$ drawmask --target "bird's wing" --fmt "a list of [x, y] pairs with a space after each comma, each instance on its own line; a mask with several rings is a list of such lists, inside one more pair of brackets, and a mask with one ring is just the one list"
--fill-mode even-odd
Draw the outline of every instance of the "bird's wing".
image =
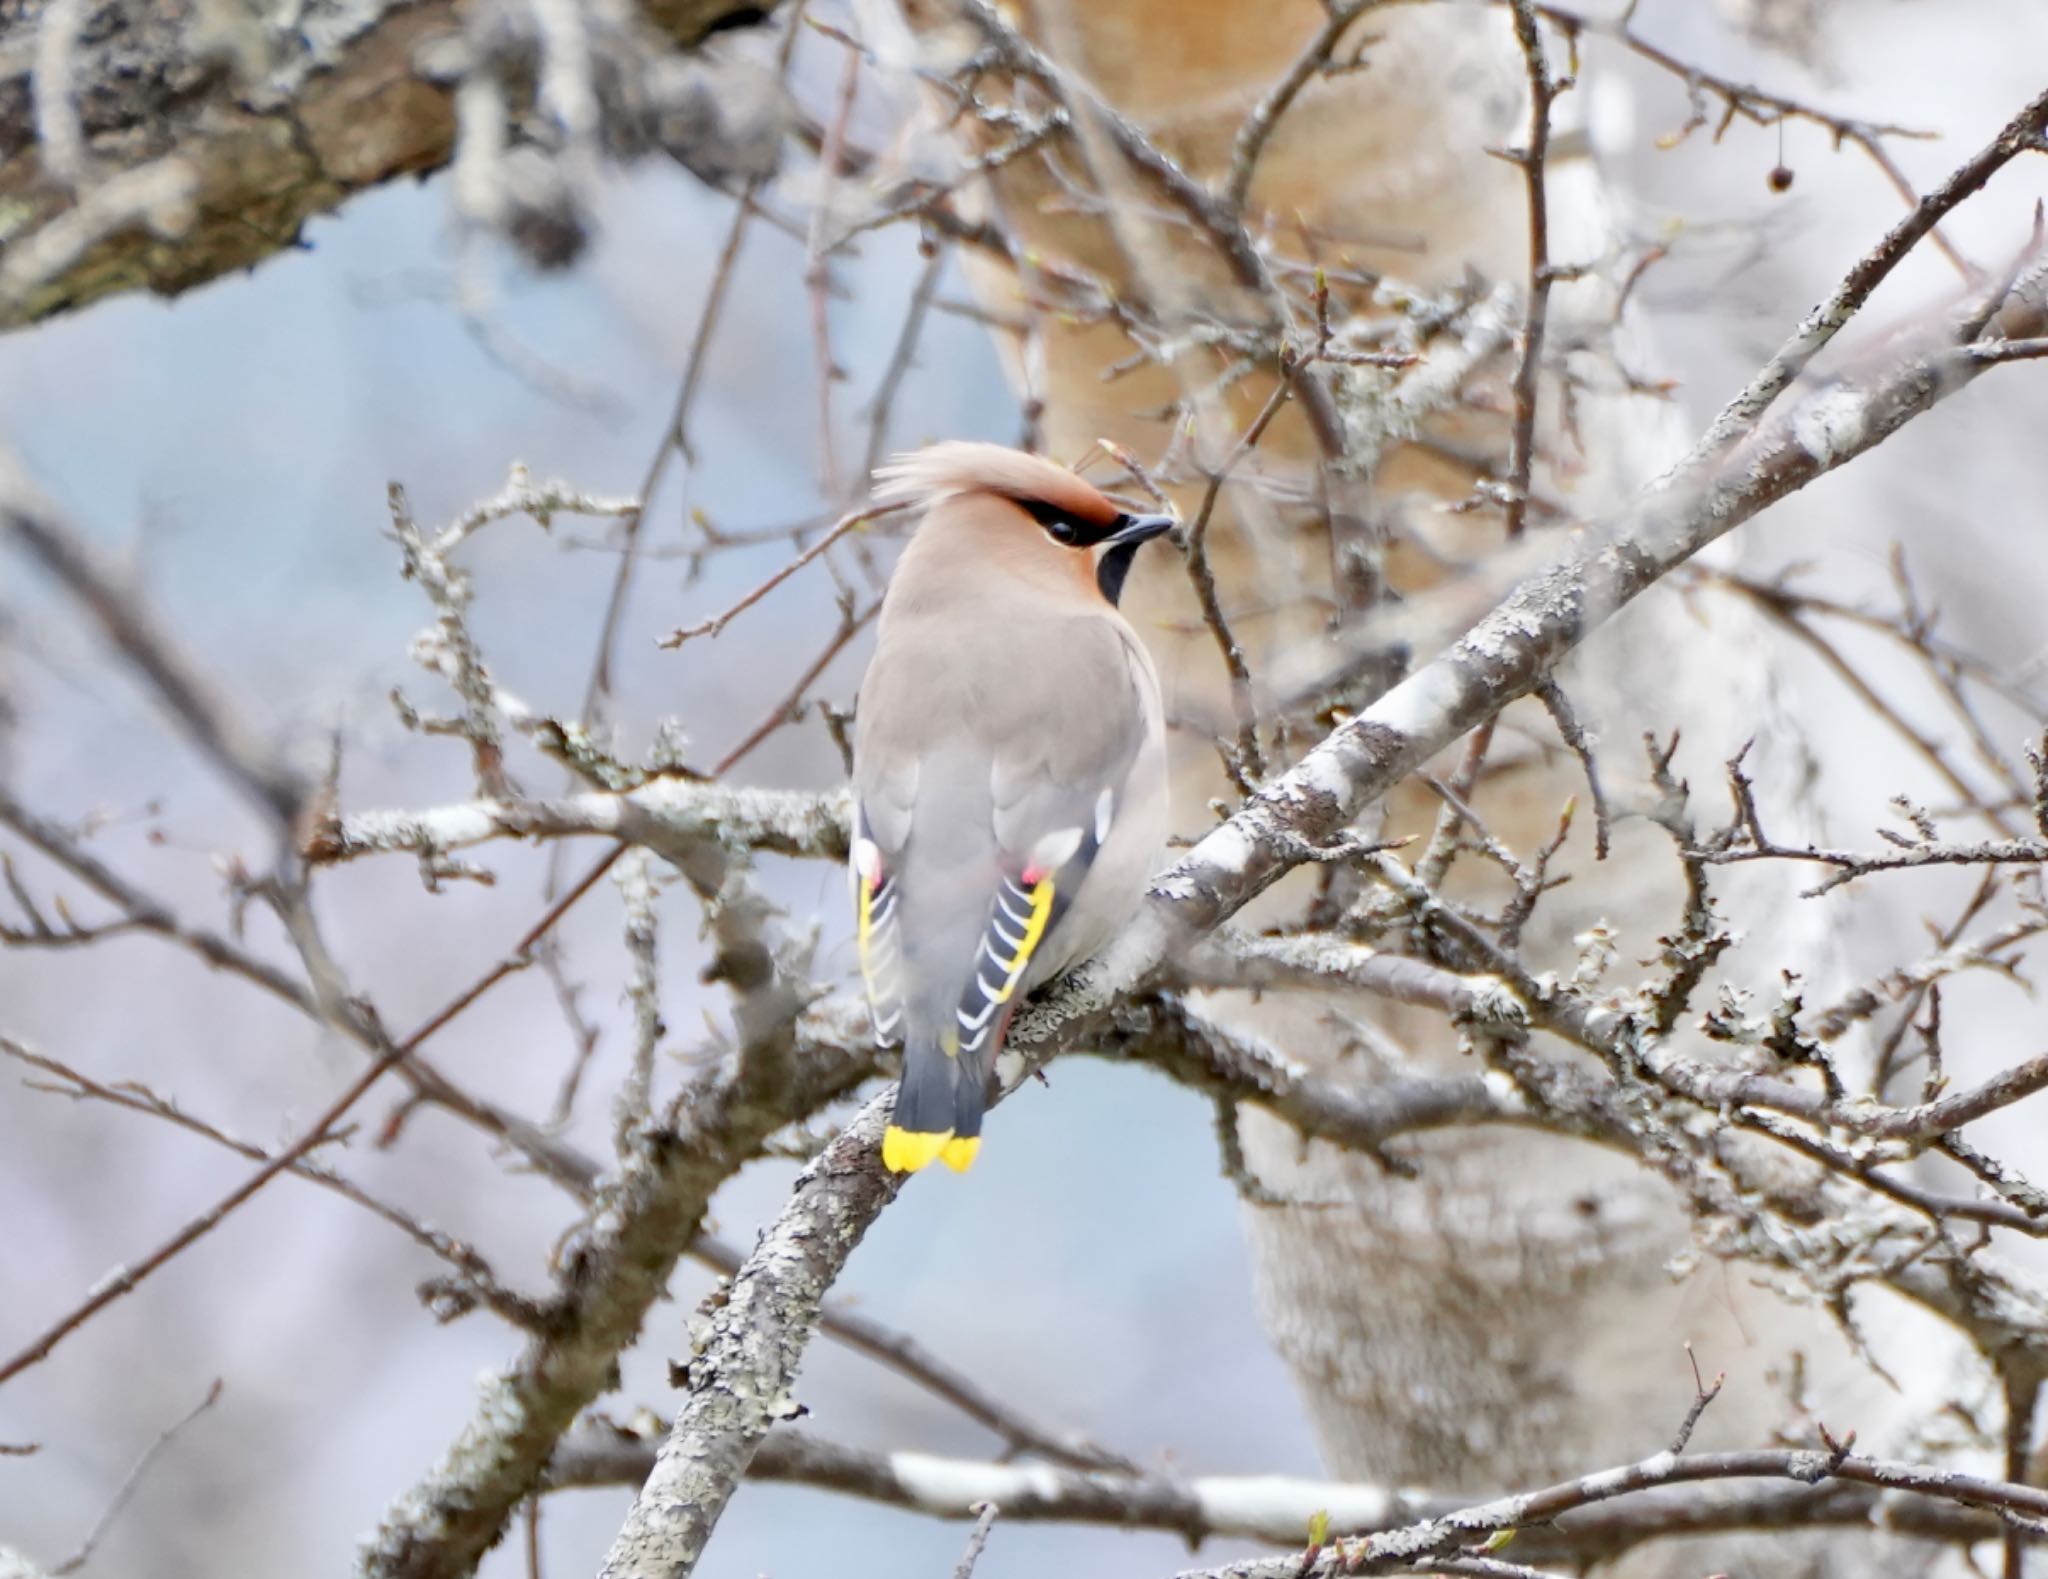
[[887, 1045], [900, 1036], [906, 1001], [957, 992], [952, 1034], [959, 1052], [977, 1053], [1006, 1017], [1034, 960], [1068, 962], [1055, 934], [1118, 815], [1130, 772], [1147, 735], [1150, 692], [1137, 655], [1116, 622], [1091, 616], [1047, 621], [1029, 633], [1010, 633], [1019, 656], [1016, 669], [971, 680], [911, 670], [880, 650], [863, 687], [858, 724], [853, 878], [864, 976], [879, 1038]]
[[[870, 732], [864, 723], [858, 740], [850, 872], [855, 908], [858, 957], [878, 1045], [888, 1047], [900, 1044], [904, 1033], [906, 958], [903, 944], [901, 864], [909, 844], [923, 761], [918, 751], [897, 749], [893, 738], [884, 752], [867, 749]], [[863, 688], [863, 704], [876, 689], [872, 679]]]
[[1038, 683], [1053, 669], [1062, 714], [1047, 727], [1010, 732], [992, 742], [990, 778], [992, 825], [1003, 866], [956, 1015], [963, 1052], [979, 1051], [1008, 1016], [1021, 989], [1072, 963], [1080, 951], [1061, 929], [1122, 809], [1132, 770], [1145, 743], [1152, 692], [1139, 667], [1141, 661], [1116, 623], [1099, 620], [1073, 621], [1056, 652], [1039, 663]]

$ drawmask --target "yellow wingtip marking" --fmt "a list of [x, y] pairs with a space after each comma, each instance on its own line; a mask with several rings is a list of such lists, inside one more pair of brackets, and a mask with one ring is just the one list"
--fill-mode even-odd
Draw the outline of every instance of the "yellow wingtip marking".
[[862, 876], [859, 880], [857, 922], [857, 954], [864, 982], [872, 986], [870, 963], [871, 924], [873, 888], [866, 878]]
[[889, 1171], [899, 1173], [915, 1173], [946, 1154], [950, 1145], [956, 1144], [951, 1131], [927, 1133], [910, 1131], [891, 1125], [886, 1129], [882, 1150], [884, 1164]]
[[940, 1158], [947, 1167], [957, 1173], [964, 1173], [972, 1166], [980, 1145], [980, 1137], [962, 1137], [956, 1136], [947, 1141], [940, 1153]]
[[997, 961], [997, 968], [1006, 975], [1002, 990], [993, 995], [993, 1001], [1000, 1004], [1008, 1001], [1046, 930], [1055, 894], [1053, 878], [1047, 876], [1033, 886], [1030, 893], [1031, 912], [1026, 922], [1024, 935], [1014, 955], [1007, 961]]

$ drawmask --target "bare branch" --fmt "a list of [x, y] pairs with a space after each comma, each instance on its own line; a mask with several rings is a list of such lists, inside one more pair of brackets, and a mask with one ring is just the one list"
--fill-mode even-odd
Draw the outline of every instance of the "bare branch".
[[[1718, 415], [1685, 464], [1688, 468], [1743, 441], [1757, 421], [1859, 309], [1908, 252], [1962, 202], [1982, 189], [1992, 176], [2022, 154], [2038, 149], [2048, 125], [2048, 92], [2023, 107], [1989, 144], [1958, 168], [1862, 257], [1822, 303], [1812, 310], [1771, 360]], [[2007, 328], [2008, 338], [2026, 338], [2038, 333], [2038, 328]], [[2002, 298], [1983, 305], [1982, 318], [1987, 322], [2002, 304]], [[1971, 332], [1961, 343], [1974, 343], [1977, 334]]]
[[1509, 0], [1517, 43], [1523, 57], [1529, 92], [1529, 128], [1526, 144], [1504, 155], [1523, 171], [1527, 197], [1529, 266], [1520, 341], [1520, 358], [1513, 383], [1514, 408], [1505, 511], [1506, 533], [1511, 539], [1523, 531], [1534, 467], [1538, 388], [1550, 293], [1554, 278], [1548, 251], [1547, 163], [1552, 105], [1558, 94], [1570, 85], [1570, 79], [1554, 80], [1549, 73], [1533, 0]]
[[[831, 1442], [789, 1425], [769, 1431], [747, 1473], [751, 1481], [812, 1486], [944, 1519], [967, 1521], [987, 1502], [1001, 1506], [1004, 1520], [1155, 1529], [1193, 1541], [1235, 1537], [1299, 1548], [1318, 1515], [1326, 1515], [1331, 1539], [1405, 1529], [1421, 1522], [1451, 1517], [1471, 1506], [1470, 1499], [1440, 1492], [1271, 1476], [1250, 1477], [1096, 1473], [982, 1462], [905, 1451], [872, 1452]], [[1569, 1522], [1520, 1530], [1514, 1547], [1541, 1560], [1603, 1562], [1650, 1540], [1730, 1531], [1868, 1527], [1874, 1520], [1899, 1533], [1966, 1542], [1994, 1537], [2002, 1525], [1988, 1514], [1875, 1486], [1754, 1486], [1736, 1497], [1648, 1491], [1617, 1506], [1577, 1511]], [[549, 1489], [610, 1485], [641, 1486], [655, 1462], [654, 1443], [594, 1424], [567, 1437], [549, 1469]]]
[[213, 1407], [223, 1392], [224, 1382], [216, 1378], [198, 1404], [159, 1434], [134, 1463], [77, 1551], [71, 1557], [49, 1570], [53, 1579], [60, 1579], [81, 1569], [89, 1562], [101, 1541], [127, 1504], [151, 1466], [188, 1426]]
[[895, 514], [907, 507], [903, 503], [867, 507], [843, 516], [814, 544], [771, 575], [721, 614], [695, 625], [678, 628], [658, 640], [657, 646], [671, 650], [699, 636], [718, 636], [731, 621], [824, 554], [850, 532], [864, 530], [870, 522]]
[[[544, 1324], [533, 1303], [498, 1284], [488, 1263], [473, 1247], [417, 1220], [412, 1215], [366, 1191], [310, 1156], [293, 1163], [290, 1171], [337, 1194], [394, 1227], [449, 1266], [453, 1278], [435, 1286], [437, 1313], [447, 1320], [481, 1304], [517, 1327], [538, 1331]], [[57, 1095], [98, 1101], [162, 1120], [260, 1164], [272, 1159], [263, 1148], [237, 1139], [138, 1082], [126, 1080], [110, 1086], [0, 1034], [0, 1052], [62, 1082], [56, 1085], [28, 1084]], [[338, 1132], [328, 1137], [337, 1144], [346, 1137]]]
[[990, 1500], [976, 1504], [976, 1523], [960, 1559], [953, 1572], [953, 1579], [970, 1579], [991, 1532], [993, 1524], [1000, 1511], [999, 1505]]
[[[1538, 5], [1538, 12], [1574, 39], [1583, 32], [1615, 39], [1632, 52], [1684, 83], [1692, 109], [1686, 125], [1658, 140], [1660, 147], [1672, 148], [1711, 122], [1704, 102], [1709, 95], [1720, 101], [1720, 114], [1713, 122], [1712, 138], [1717, 143], [1738, 117], [1762, 128], [1800, 120], [1825, 130], [1837, 150], [1846, 143], [1861, 150], [1877, 165], [1906, 204], [1918, 204], [1918, 195], [1884, 144], [1885, 139], [1932, 139], [1932, 132], [1831, 114], [1790, 98], [1730, 79], [1678, 58], [1641, 37], [1631, 25], [1636, 6], [1630, 3], [1614, 21], [1594, 19], [1555, 5]], [[1975, 274], [1937, 226], [1930, 234], [1935, 245], [1967, 282]]]
[[690, 1572], [766, 1431], [799, 1412], [790, 1387], [826, 1294], [868, 1226], [899, 1189], [903, 1179], [884, 1170], [879, 1145], [894, 1093], [886, 1093], [870, 1102], [798, 1179], [787, 1204], [740, 1271], [695, 1349], [688, 1370], [685, 1399], [602, 1569], [603, 1579], [665, 1579]]
[[2048, 1494], [2031, 1487], [1901, 1462], [1863, 1458], [1838, 1449], [1821, 1450], [1755, 1450], [1683, 1456], [1670, 1452], [1528, 1493], [1506, 1497], [1333, 1548], [1308, 1565], [1295, 1558], [1243, 1562], [1184, 1574], [1186, 1579], [1316, 1579], [1356, 1573], [1434, 1571], [1444, 1556], [1499, 1532], [1527, 1530], [1549, 1524], [1563, 1514], [1658, 1487], [1733, 1479], [1782, 1479], [1816, 1487], [1835, 1478], [1888, 1491], [1910, 1491], [2024, 1520], [2040, 1532], [2048, 1531]]
[[767, 853], [844, 860], [850, 803], [844, 791], [825, 794], [735, 788], [676, 777], [662, 777], [621, 793], [591, 792], [554, 800], [472, 801], [412, 812], [369, 812], [328, 817], [313, 829], [304, 847], [308, 861], [330, 865], [388, 852], [439, 856], [501, 840], [547, 840], [586, 836], [610, 837], [651, 851], [679, 864], [704, 842]]
[[[961, 0], [963, 13], [1008, 68], [1039, 82], [1074, 114], [1083, 113], [1104, 131], [1120, 155], [1151, 182], [1196, 228], [1208, 236], [1241, 284], [1255, 295], [1278, 326], [1287, 327], [1294, 316], [1262, 252], [1236, 214], [1225, 210], [1206, 188], [1163, 153], [1122, 114], [1011, 26], [988, 0]], [[1306, 368], [1300, 378], [1299, 394], [1324, 457], [1333, 459], [1345, 453], [1343, 426], [1331, 395], [1317, 369]]]
[[[291, 1145], [277, 1149], [262, 1166], [210, 1208], [195, 1217], [137, 1263], [115, 1268], [77, 1305], [16, 1354], [0, 1364], [0, 1384], [45, 1359], [59, 1343], [110, 1304], [135, 1290], [140, 1283], [208, 1234], [280, 1174], [292, 1170], [314, 1150], [330, 1142], [335, 1127], [385, 1074], [404, 1063], [424, 1044], [518, 966], [508, 961], [459, 993], [402, 1042], [391, 1043], [373, 1017], [363, 1011], [349, 1015], [348, 1023], [376, 1053], [374, 1059]], [[558, 901], [510, 958], [516, 961], [541, 933], [553, 926], [602, 874], [602, 866]]]
[[1595, 815], [1595, 859], [1604, 861], [1609, 853], [1610, 814], [1592, 748], [1592, 741], [1561, 687], [1547, 676], [1535, 689], [1566, 747], [1576, 756], [1586, 780]]
[[193, 743], [284, 830], [293, 827], [310, 792], [306, 779], [255, 740], [120, 575], [52, 503], [38, 494], [6, 455], [0, 453], [0, 531], [53, 577], [87, 610], [107, 641], [144, 677]]
[[1227, 211], [1241, 214], [1263, 148], [1294, 99], [1311, 80], [1330, 69], [1332, 53], [1351, 24], [1378, 0], [1335, 0], [1327, 6], [1325, 20], [1287, 71], [1252, 108], [1238, 128], [1228, 170], [1217, 196]]
[[[447, 165], [456, 141], [455, 97], [463, 72], [451, 69], [451, 47], [463, 44], [463, 13], [444, 0], [417, 6], [373, 0], [327, 28], [262, 30], [260, 48], [182, 15], [170, 19], [125, 11], [107, 18], [66, 0], [30, 0], [0, 26], [0, 85], [24, 110], [0, 120], [0, 187], [17, 198], [0, 273], [0, 329], [19, 327], [123, 292], [174, 294], [263, 262], [295, 245], [305, 224], [361, 192]], [[646, 64], [769, 8], [748, 0], [655, 0], [634, 40]], [[364, 106], [376, 105], [377, 136], [364, 136]], [[616, 92], [605, 108], [622, 111]]]
[[211, 1231], [279, 1174], [290, 1170], [316, 1148], [328, 1142], [334, 1128], [379, 1079], [412, 1050], [408, 1044], [396, 1045], [372, 1063], [309, 1125], [298, 1140], [283, 1149], [210, 1208], [195, 1217], [137, 1262], [113, 1267], [78, 1305], [49, 1325], [43, 1332], [10, 1358], [0, 1361], [0, 1385], [45, 1360], [58, 1344], [110, 1304], [135, 1290], [139, 1284]]

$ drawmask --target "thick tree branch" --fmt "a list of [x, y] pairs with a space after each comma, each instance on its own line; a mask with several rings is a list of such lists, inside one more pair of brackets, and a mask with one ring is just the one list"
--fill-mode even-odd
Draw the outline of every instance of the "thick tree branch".
[[[460, 8], [446, 0], [334, 0], [309, 14], [288, 6], [220, 11], [204, 29], [192, 7], [163, 0], [126, 0], [94, 9], [90, 31], [78, 29], [78, 8], [49, 0], [25, 0], [0, 27], [0, 329], [15, 327], [133, 289], [172, 295], [297, 246], [306, 221], [383, 182], [444, 167], [454, 149], [456, 80], [431, 62], [437, 49], [444, 63], [464, 32]], [[721, 26], [758, 19], [775, 0], [648, 0], [639, 13], [654, 37], [687, 49]], [[39, 127], [73, 134], [39, 138]]]
[[784, 1209], [731, 1284], [726, 1298], [692, 1347], [682, 1406], [602, 1568], [603, 1579], [690, 1573], [766, 1432], [798, 1415], [793, 1380], [824, 1299], [861, 1237], [903, 1183], [881, 1166], [880, 1142], [894, 1094], [888, 1091], [872, 1100], [799, 1178]]
[[611, 1386], [617, 1357], [636, 1337], [648, 1311], [664, 1294], [676, 1261], [697, 1235], [712, 1195], [775, 1131], [845, 1095], [875, 1071], [864, 1028], [843, 1005], [820, 1005], [795, 1024], [788, 1086], [768, 1091], [721, 1070], [702, 1077], [675, 1100], [664, 1122], [647, 1124], [630, 1136], [617, 1176], [601, 1186], [595, 1214], [581, 1237], [563, 1256], [562, 1292], [548, 1308], [549, 1331], [535, 1337], [507, 1368], [481, 1382], [478, 1409], [434, 1470], [397, 1502], [359, 1557], [358, 1573], [383, 1579], [465, 1574], [497, 1539], [516, 1504], [534, 1487], [556, 1442], [582, 1409]]

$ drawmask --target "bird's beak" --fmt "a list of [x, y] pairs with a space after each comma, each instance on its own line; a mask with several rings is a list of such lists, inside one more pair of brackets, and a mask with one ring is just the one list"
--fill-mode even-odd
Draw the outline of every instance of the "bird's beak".
[[1178, 525], [1177, 517], [1169, 515], [1126, 515], [1121, 516], [1121, 524], [1102, 541], [1106, 545], [1140, 544], [1169, 531]]

